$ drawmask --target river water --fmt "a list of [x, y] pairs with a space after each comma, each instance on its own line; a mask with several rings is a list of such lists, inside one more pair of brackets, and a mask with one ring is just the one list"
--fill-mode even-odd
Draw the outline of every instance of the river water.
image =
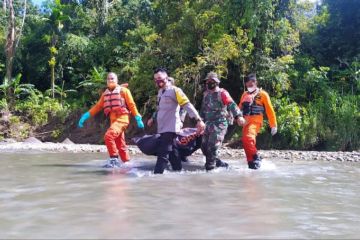
[[343, 163], [319, 161], [294, 161], [276, 159], [265, 161], [263, 169], [259, 171], [248, 170], [243, 159], [230, 161], [231, 169], [207, 173], [202, 170], [202, 158], [194, 158], [185, 167], [186, 171], [181, 173], [167, 173], [163, 175], [150, 174], [156, 159], [140, 156], [133, 157], [133, 170], [125, 169], [107, 171], [100, 168], [104, 154], [47, 153], [35, 152], [21, 152], [19, 153], [0, 153], [0, 238], [177, 238], [344, 238], [360, 238], [360, 200], [359, 195], [360, 165], [356, 163]]

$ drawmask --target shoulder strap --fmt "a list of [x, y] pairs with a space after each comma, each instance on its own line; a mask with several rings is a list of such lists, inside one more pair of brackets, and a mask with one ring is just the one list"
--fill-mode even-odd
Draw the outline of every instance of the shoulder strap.
[[122, 91], [122, 87], [121, 86], [117, 86], [114, 90], [113, 92], [118, 93], [116, 92], [121, 93]]
[[110, 90], [107, 88], [106, 89], [103, 93], [105, 95], [107, 95], [111, 94]]

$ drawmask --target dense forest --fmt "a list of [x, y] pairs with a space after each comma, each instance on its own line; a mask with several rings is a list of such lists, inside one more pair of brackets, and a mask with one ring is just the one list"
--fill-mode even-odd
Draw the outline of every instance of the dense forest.
[[[264, 147], [288, 149], [357, 150], [360, 146], [360, 0], [323, 0], [315, 3], [295, 0], [82, 0], [49, 0], [40, 7], [27, 0], [0, 0], [0, 44], [3, 50], [0, 54], [0, 91], [1, 129], [0, 138], [25, 138], [34, 130], [44, 128], [52, 121], [57, 121], [58, 126], [50, 131], [52, 139], [61, 137], [66, 126], [66, 119], [83, 112], [95, 102], [104, 86], [106, 72], [111, 71], [118, 73], [120, 82], [128, 82], [139, 109], [146, 119], [153, 112], [155, 105], [156, 88], [152, 80], [154, 67], [165, 66], [181, 87], [198, 107], [202, 97], [202, 80], [208, 71], [215, 70], [221, 75], [222, 87], [226, 88], [237, 102], [244, 90], [243, 79], [249, 72], [256, 72], [261, 86], [270, 93], [276, 111], [279, 124], [279, 135], [271, 139], [267, 125], [263, 129], [260, 137]], [[242, 131], [238, 128], [233, 128], [229, 134], [229, 140], [238, 140]]]

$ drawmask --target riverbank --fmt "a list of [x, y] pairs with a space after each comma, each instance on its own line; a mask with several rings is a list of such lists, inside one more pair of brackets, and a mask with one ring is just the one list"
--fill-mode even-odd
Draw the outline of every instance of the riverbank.
[[[10, 139], [0, 142], [0, 152], [29, 151], [61, 152], [72, 152], [76, 153], [80, 152], [87, 153], [94, 153], [92, 152], [104, 153], [108, 152], [105, 145], [79, 144], [74, 143], [68, 139], [65, 139], [62, 143], [42, 142], [35, 138], [29, 138], [22, 142], [16, 142]], [[318, 160], [327, 161], [354, 162], [360, 162], [360, 151], [344, 152], [307, 151], [283, 150], [261, 150], [260, 153], [263, 158], [274, 159], [283, 159], [291, 161], [305, 160], [310, 161], [314, 161]], [[233, 149], [224, 147], [220, 152], [220, 156], [224, 158], [233, 159], [237, 158], [241, 159], [246, 158], [242, 149]], [[129, 150], [130, 154], [136, 154], [134, 155], [142, 154], [136, 145], [130, 145]], [[201, 155], [202, 153], [199, 149], [194, 155]]]

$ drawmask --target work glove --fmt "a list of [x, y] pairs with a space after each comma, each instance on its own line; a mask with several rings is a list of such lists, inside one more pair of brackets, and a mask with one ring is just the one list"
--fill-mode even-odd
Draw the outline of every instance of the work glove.
[[144, 124], [142, 120], [142, 117], [140, 115], [136, 115], [135, 118], [135, 119], [137, 123], [137, 127], [141, 129], [144, 129]]
[[277, 132], [277, 127], [272, 127], [271, 130], [271, 135], [274, 136]]
[[83, 127], [84, 122], [90, 118], [91, 116], [89, 112], [86, 112], [86, 113], [82, 115], [78, 123], [78, 127], [80, 128], [84, 128]]

